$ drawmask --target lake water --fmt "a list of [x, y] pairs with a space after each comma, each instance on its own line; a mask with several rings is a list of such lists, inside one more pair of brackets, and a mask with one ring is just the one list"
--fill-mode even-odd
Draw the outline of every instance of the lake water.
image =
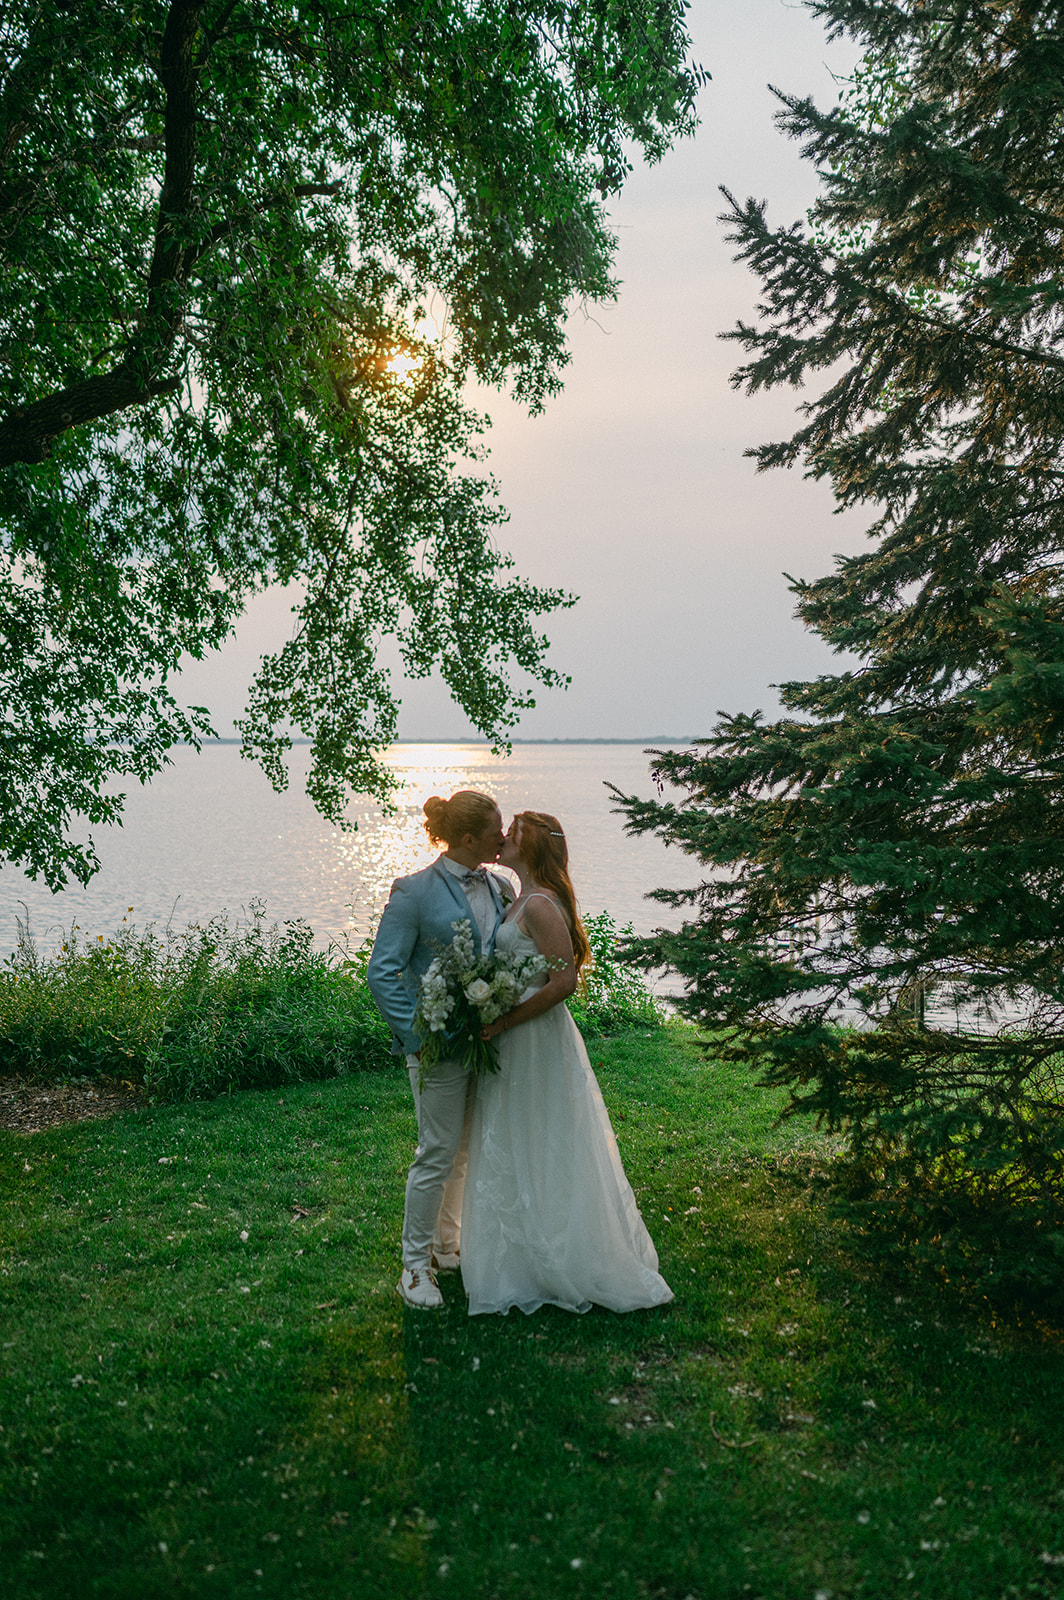
[[293, 748], [289, 791], [276, 795], [258, 767], [241, 759], [236, 744], [174, 750], [173, 763], [147, 788], [128, 792], [123, 828], [98, 831], [97, 842], [102, 868], [86, 889], [74, 886], [55, 896], [10, 867], [0, 871], [0, 954], [9, 954], [17, 942], [16, 918], [27, 918], [42, 950], [53, 949], [74, 922], [88, 935], [108, 934], [123, 923], [198, 924], [224, 910], [237, 917], [256, 900], [264, 901], [268, 921], [303, 918], [313, 927], [318, 945], [368, 931], [381, 911], [394, 878], [424, 866], [436, 856], [423, 831], [422, 802], [431, 795], [469, 787], [495, 794], [507, 821], [516, 809], [544, 810], [559, 816], [568, 836], [571, 874], [584, 912], [609, 910], [619, 925], [631, 921], [638, 932], [679, 924], [681, 915], [644, 897], [654, 887], [688, 887], [700, 881], [696, 862], [654, 838], [629, 839], [604, 785], [607, 779], [629, 794], [654, 795], [644, 748], [632, 744], [517, 745], [508, 759], [479, 744], [396, 744], [386, 758], [401, 783], [396, 814], [385, 816], [377, 805], [355, 800], [349, 811], [358, 831], [346, 833], [320, 819], [303, 791], [309, 752], [305, 745]]
[[[264, 903], [268, 921], [303, 918], [314, 930], [318, 947], [347, 938], [359, 939], [375, 925], [395, 877], [426, 866], [437, 854], [424, 835], [422, 804], [432, 794], [477, 787], [496, 795], [506, 821], [518, 809], [544, 810], [559, 816], [568, 837], [572, 878], [584, 913], [608, 910], [620, 926], [630, 922], [639, 933], [680, 925], [684, 913], [645, 898], [652, 888], [692, 888], [701, 878], [696, 861], [653, 837], [628, 838], [604, 784], [609, 780], [627, 794], [655, 795], [643, 746], [630, 744], [516, 745], [510, 758], [497, 758], [485, 744], [395, 744], [386, 758], [401, 783], [394, 815], [364, 800], [352, 802], [349, 813], [358, 830], [346, 833], [320, 819], [304, 793], [308, 747], [293, 748], [289, 791], [276, 795], [258, 767], [242, 760], [234, 743], [174, 750], [172, 764], [148, 788], [129, 791], [123, 828], [99, 831], [97, 842], [102, 868], [86, 888], [72, 887], [55, 896], [10, 867], [0, 870], [0, 958], [15, 950], [18, 920], [27, 921], [43, 953], [55, 950], [73, 923], [88, 937], [110, 933], [123, 923], [199, 924], [224, 911], [238, 920], [256, 900]], [[933, 1027], [983, 1032], [1019, 1019], [1023, 1008], [1007, 1007], [994, 1022], [953, 1006], [944, 992], [928, 1002], [927, 1021]], [[664, 996], [681, 992], [680, 979], [669, 973], [653, 983]]]

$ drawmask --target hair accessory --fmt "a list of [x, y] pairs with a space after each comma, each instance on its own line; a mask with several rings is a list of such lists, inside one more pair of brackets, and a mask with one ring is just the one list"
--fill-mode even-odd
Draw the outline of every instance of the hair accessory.
[[564, 834], [561, 832], [556, 830], [549, 830], [550, 836], [554, 837], [563, 838]]

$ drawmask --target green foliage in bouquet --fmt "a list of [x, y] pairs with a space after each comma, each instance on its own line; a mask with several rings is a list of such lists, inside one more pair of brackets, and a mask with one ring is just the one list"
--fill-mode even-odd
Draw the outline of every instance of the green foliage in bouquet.
[[[871, 508], [870, 547], [818, 580], [794, 582], [799, 617], [848, 663], [812, 681], [783, 684], [784, 716], [726, 715], [691, 751], [654, 752], [653, 774], [682, 797], [654, 802], [620, 796], [632, 833], [654, 831], [706, 864], [701, 888], [658, 898], [691, 909], [685, 928], [634, 944], [646, 965], [671, 965], [687, 982], [683, 1010], [706, 1025], [731, 1030], [733, 1054], [792, 1092], [791, 1105], [848, 1134], [854, 1163], [895, 1217], [909, 1207], [911, 1238], [942, 1237], [941, 1203], [973, 1228], [976, 1214], [1023, 1216], [1046, 1238], [1064, 1238], [1064, 276], [1064, 8], [1055, 3], [868, 4], [866, 0], [819, 0], [810, 7], [833, 33], [849, 32], [867, 51], [861, 69], [833, 111], [785, 95], [779, 121], [824, 179], [810, 226], [770, 226], [762, 203], [729, 199], [731, 235], [763, 286], [757, 322], [733, 330], [748, 359], [733, 381], [748, 390], [806, 385], [802, 424], [792, 438], [751, 451], [761, 468], [800, 465], [831, 484], [840, 508]], [[930, 1027], [924, 999], [961, 1020]]]
[[419, 1051], [421, 1084], [441, 1060], [461, 1061], [473, 1074], [496, 1073], [501, 1069], [497, 1036], [487, 1040], [481, 1038], [482, 1030], [517, 1007], [523, 992], [549, 969], [546, 960], [537, 952], [522, 957], [500, 948], [490, 953], [478, 953], [469, 918], [453, 922], [454, 937], [451, 943], [441, 948], [421, 979], [414, 1025], [423, 1042]]

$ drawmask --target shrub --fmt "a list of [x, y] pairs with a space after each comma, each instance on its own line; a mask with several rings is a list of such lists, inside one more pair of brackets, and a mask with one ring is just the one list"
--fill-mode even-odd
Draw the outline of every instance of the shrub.
[[661, 1027], [665, 1020], [664, 1008], [650, 990], [643, 976], [631, 966], [623, 964], [619, 957], [620, 942], [634, 935], [631, 923], [619, 930], [608, 912], [604, 911], [583, 919], [591, 950], [592, 960], [584, 970], [584, 981], [569, 1002], [569, 1007], [582, 1033], [588, 1035], [622, 1032], [631, 1029], [647, 1029]]
[[[111, 1078], [139, 1085], [157, 1100], [183, 1100], [385, 1067], [390, 1063], [390, 1035], [365, 982], [371, 939], [354, 948], [313, 949], [313, 932], [303, 920], [267, 925], [262, 905], [253, 901], [250, 919], [234, 925], [224, 914], [183, 932], [126, 926], [111, 937], [87, 938], [74, 926], [55, 957], [43, 957], [26, 929], [20, 925], [18, 949], [0, 971], [0, 1071], [32, 1078]], [[640, 975], [617, 961], [618, 933], [607, 912], [586, 922], [594, 959], [585, 985], [569, 1003], [579, 1027], [586, 1035], [659, 1027], [664, 1014]]]
[[157, 1099], [186, 1099], [303, 1079], [332, 1077], [389, 1063], [389, 1036], [364, 983], [368, 949], [314, 951], [312, 930], [301, 920], [266, 926], [261, 905], [253, 904], [250, 921], [234, 926], [225, 915], [184, 931], [124, 928], [111, 939], [85, 940], [74, 927], [55, 958], [43, 959], [23, 929], [17, 950], [0, 975], [0, 1067], [30, 1077], [112, 1077], [143, 1085]]

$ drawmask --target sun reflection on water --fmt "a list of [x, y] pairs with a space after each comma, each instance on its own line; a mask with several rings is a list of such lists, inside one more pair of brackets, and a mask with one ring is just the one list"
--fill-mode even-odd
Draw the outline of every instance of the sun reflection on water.
[[43, 951], [55, 947], [75, 921], [85, 933], [110, 935], [133, 905], [136, 926], [200, 924], [223, 911], [239, 919], [254, 902], [262, 902], [269, 922], [305, 918], [322, 949], [334, 941], [359, 940], [374, 926], [395, 878], [429, 865], [437, 853], [424, 832], [423, 804], [429, 796], [475, 787], [496, 797], [507, 823], [514, 812], [531, 807], [558, 815], [565, 827], [578, 900], [585, 913], [608, 909], [621, 925], [630, 919], [641, 932], [681, 916], [644, 898], [655, 886], [684, 887], [697, 880], [697, 865], [652, 837], [628, 839], [612, 807], [605, 780], [630, 793], [652, 793], [646, 756], [638, 746], [518, 745], [509, 758], [496, 757], [485, 744], [396, 744], [385, 756], [398, 781], [395, 810], [387, 814], [366, 799], [353, 801], [348, 814], [356, 831], [339, 830], [316, 814], [304, 790], [310, 751], [299, 745], [291, 752], [289, 789], [277, 795], [256, 765], [241, 760], [236, 745], [205, 746], [201, 754], [179, 747], [170, 766], [148, 787], [128, 793], [123, 828], [97, 832], [101, 869], [86, 888], [74, 884], [57, 896], [11, 867], [0, 873], [0, 956], [15, 947], [16, 919], [28, 919]]
[[394, 879], [427, 867], [440, 853], [424, 833], [424, 802], [437, 793], [448, 796], [463, 788], [484, 789], [506, 804], [498, 778], [500, 762], [486, 747], [443, 745], [394, 745], [385, 759], [402, 786], [394, 798], [396, 810], [388, 815], [378, 806], [363, 802], [350, 809], [359, 831], [343, 835], [335, 870], [350, 873], [359, 887], [351, 907], [353, 928], [361, 933], [373, 924], [386, 902]]

